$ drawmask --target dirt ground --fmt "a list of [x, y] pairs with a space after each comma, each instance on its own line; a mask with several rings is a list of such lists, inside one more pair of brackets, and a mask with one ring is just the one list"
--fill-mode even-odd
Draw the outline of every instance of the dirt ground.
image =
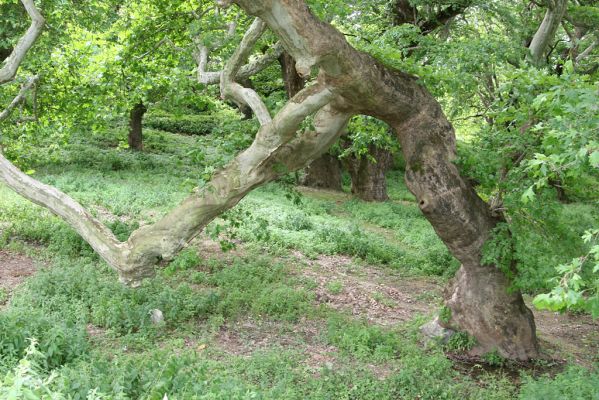
[[32, 259], [26, 256], [15, 253], [0, 250], [0, 288], [7, 293], [10, 293], [17, 286], [23, 282], [25, 278], [34, 274], [37, 268], [36, 268]]
[[[411, 319], [416, 315], [430, 315], [440, 307], [442, 286], [431, 278], [417, 278], [403, 277], [393, 270], [357, 264], [350, 257], [337, 255], [322, 255], [315, 259], [310, 259], [295, 251], [289, 255], [295, 262], [294, 273], [314, 282], [317, 302], [339, 310], [348, 311], [357, 318], [363, 318], [374, 324], [391, 327]], [[589, 315], [564, 314], [534, 310], [538, 333], [544, 354], [557, 360], [567, 359], [588, 367], [599, 360], [599, 321], [593, 321]], [[222, 328], [218, 340], [233, 353], [243, 354], [273, 343], [282, 346], [293, 345], [294, 337], [300, 337], [302, 342], [312, 348], [305, 350], [314, 355], [314, 362], [331, 362], [333, 348], [317, 348], [319, 344], [309, 341], [321, 328], [308, 321], [304, 321], [292, 329], [296, 331], [293, 335], [286, 335], [283, 329], [249, 319]], [[0, 290], [4, 292], [4, 303], [11, 292], [28, 277], [35, 273], [37, 269], [33, 260], [21, 254], [0, 250]], [[239, 248], [232, 253], [223, 254], [218, 244], [205, 239], [200, 241], [200, 246], [212, 257], [221, 255], [228, 260], [244, 251]]]
[[[296, 251], [292, 251], [287, 262], [294, 259], [294, 273], [314, 282], [317, 302], [339, 310], [346, 311], [359, 319], [365, 319], [374, 324], [391, 327], [411, 319], [417, 315], [432, 315], [441, 306], [443, 285], [428, 277], [406, 277], [393, 270], [355, 263], [351, 257], [339, 255], [322, 255], [313, 260]], [[563, 314], [553, 312], [534, 310], [529, 300], [529, 306], [534, 312], [543, 355], [560, 363], [567, 360], [589, 367], [599, 360], [599, 321], [593, 321], [589, 315]], [[245, 320], [238, 323], [223, 326], [217, 339], [227, 351], [237, 354], [247, 354], [271, 344], [285, 346], [296, 340], [276, 328], [251, 320]], [[300, 336], [308, 354], [314, 354], [315, 361], [332, 362], [334, 356], [330, 348], [325, 349], [307, 340], [320, 329], [307, 321], [296, 325], [294, 336]], [[208, 240], [202, 240], [200, 247], [206, 249], [210, 257], [223, 257], [230, 260], [230, 254], [222, 254], [219, 247]], [[237, 255], [244, 253], [242, 245], [236, 249]]]

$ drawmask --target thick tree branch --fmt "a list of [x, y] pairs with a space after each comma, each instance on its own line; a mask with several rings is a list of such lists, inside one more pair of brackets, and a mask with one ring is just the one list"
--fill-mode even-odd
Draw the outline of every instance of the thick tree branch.
[[120, 268], [125, 249], [112, 232], [96, 219], [84, 208], [77, 202], [69, 196], [55, 188], [44, 184], [23, 173], [11, 163], [0, 152], [0, 179], [17, 193], [29, 200], [48, 209], [53, 213], [65, 220], [96, 252], [114, 268]]
[[0, 84], [3, 84], [14, 79], [17, 71], [25, 56], [42, 32], [45, 21], [43, 17], [34, 4], [33, 0], [21, 0], [21, 1], [32, 21], [30, 26], [14, 48], [10, 56], [5, 60], [5, 64], [0, 71]]
[[568, 0], [556, 0], [549, 2], [548, 7], [542, 22], [535, 34], [529, 46], [529, 53], [528, 57], [532, 64], [538, 66], [542, 65], [545, 59], [545, 56], [566, 12]]
[[580, 62], [589, 56], [592, 52], [599, 44], [599, 35], [595, 37], [595, 41], [590, 45], [581, 53], [576, 57], [575, 62], [578, 63]]

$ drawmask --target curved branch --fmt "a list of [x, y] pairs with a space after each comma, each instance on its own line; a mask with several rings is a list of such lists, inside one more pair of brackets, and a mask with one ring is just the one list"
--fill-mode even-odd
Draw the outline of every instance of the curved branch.
[[10, 56], [5, 60], [5, 64], [0, 71], [0, 84], [3, 84], [14, 79], [17, 71], [25, 56], [42, 32], [45, 21], [43, 17], [34, 4], [33, 0], [21, 0], [21, 1], [32, 21], [30, 26], [14, 48]]
[[271, 122], [271, 117], [267, 107], [256, 92], [252, 89], [244, 87], [235, 81], [237, 74], [249, 56], [254, 46], [266, 29], [266, 24], [257, 17], [246, 32], [240, 44], [229, 60], [226, 64], [221, 76], [220, 84], [221, 96], [224, 99], [229, 99], [239, 104], [244, 104], [249, 105], [262, 126]]
[[72, 198], [54, 187], [46, 185], [25, 174], [16, 167], [0, 153], [0, 179], [16, 192], [25, 198], [48, 209], [53, 213], [63, 219], [105, 260], [114, 268], [118, 269], [122, 264], [124, 246], [114, 235], [110, 230], [92, 216], [88, 211]]

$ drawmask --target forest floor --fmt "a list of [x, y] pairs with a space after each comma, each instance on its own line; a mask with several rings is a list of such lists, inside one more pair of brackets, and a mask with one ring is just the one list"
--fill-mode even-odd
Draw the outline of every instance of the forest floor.
[[[411, 320], [419, 315], [432, 315], [440, 307], [444, 285], [437, 279], [429, 277], [406, 277], [396, 271], [356, 262], [352, 257], [341, 255], [320, 255], [313, 259], [307, 257], [299, 251], [292, 251], [290, 255], [293, 274], [308, 278], [317, 283], [314, 289], [316, 303], [350, 314], [355, 318], [376, 325], [391, 327]], [[324, 328], [307, 319], [303, 319], [293, 327], [293, 335], [286, 334], [276, 321], [261, 322], [251, 318], [244, 318], [221, 327], [217, 340], [223, 351], [235, 355], [246, 355], [273, 346], [298, 346], [303, 342], [303, 351], [310, 355], [307, 362], [311, 367], [320, 368], [335, 363], [335, 347], [310, 344], [310, 338], [319, 336]], [[572, 361], [586, 367], [592, 367], [599, 354], [599, 321], [595, 321], [588, 315], [545, 311], [536, 309], [527, 301], [528, 305], [533, 311], [544, 358], [553, 362], [557, 372], [566, 361]], [[16, 252], [0, 250], [0, 287], [6, 294], [5, 303], [11, 292], [37, 271], [39, 262], [26, 255]], [[226, 262], [243, 254], [243, 244], [230, 252], [223, 251], [219, 243], [203, 235], [195, 244], [204, 258], [216, 258]], [[462, 358], [461, 370], [470, 370], [474, 375], [481, 366], [471, 359]], [[381, 379], [390, 372], [386, 368], [372, 368]], [[89, 332], [95, 336], [103, 331], [90, 325]], [[293, 338], [298, 335], [302, 337], [302, 342]], [[313, 188], [305, 192], [315, 192]]]
[[[47, 211], [28, 203], [0, 184], [0, 374], [15, 367], [30, 337], [37, 338], [47, 366], [55, 371], [54, 387], [72, 398], [85, 398], [87, 390], [95, 388], [118, 399], [162, 399], [167, 392], [170, 399], [398, 399], [546, 399], [545, 388], [555, 394], [568, 385], [592, 394], [599, 355], [599, 323], [586, 315], [563, 314], [534, 310], [544, 359], [525, 365], [509, 363], [499, 358], [473, 359], [462, 356], [469, 343], [465, 335], [446, 345], [425, 341], [417, 329], [441, 309], [443, 289], [458, 266], [414, 203], [397, 170], [388, 175], [390, 201], [374, 204], [355, 200], [347, 193], [331, 192], [274, 183], [253, 191], [234, 209], [211, 224], [189, 247], [138, 289], [124, 288], [112, 272], [71, 229]], [[186, 196], [196, 183], [198, 169], [180, 165], [194, 165], [189, 149], [210, 147], [206, 137], [195, 138], [148, 130], [144, 154], [119, 150], [117, 137], [83, 137], [56, 162], [38, 166], [36, 177], [74, 196], [123, 241], [136, 228], [154, 221]], [[157, 307], [164, 312], [164, 324], [152, 325], [148, 313]], [[585, 206], [576, 212], [589, 213]]]

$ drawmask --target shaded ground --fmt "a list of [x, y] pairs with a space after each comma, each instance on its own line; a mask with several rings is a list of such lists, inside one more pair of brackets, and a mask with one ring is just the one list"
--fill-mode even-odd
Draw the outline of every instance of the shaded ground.
[[543, 348], [551, 357], [565, 360], [573, 356], [572, 361], [590, 368], [595, 362], [599, 362], [599, 320], [593, 321], [589, 315], [573, 314], [562, 314], [553, 312], [536, 310], [531, 307], [534, 313], [537, 330]]
[[22, 283], [24, 279], [36, 272], [36, 268], [32, 259], [26, 256], [1, 250], [0, 251], [0, 289], [8, 293], [9, 293], [17, 286]]
[[[417, 315], [431, 315], [441, 306], [443, 284], [430, 277], [406, 277], [391, 269], [356, 263], [351, 257], [340, 255], [321, 255], [314, 259], [310, 259], [298, 251], [290, 251], [287, 263], [293, 266], [294, 273], [308, 281], [316, 294], [316, 301], [337, 310], [348, 312], [357, 319], [365, 319], [370, 323], [383, 326], [392, 327], [412, 319]], [[334, 348], [328, 348], [315, 339], [322, 331], [322, 327], [315, 325], [314, 321], [304, 320], [290, 328], [276, 323], [249, 319], [222, 326], [217, 336], [217, 340], [224, 350], [237, 355], [250, 354], [254, 351], [271, 346], [292, 347], [309, 355], [307, 363], [325, 364], [334, 362]], [[557, 365], [569, 360], [588, 367], [599, 360], [599, 321], [593, 321], [589, 315], [561, 314], [533, 309], [543, 353], [548, 358], [555, 359]], [[222, 252], [218, 244], [204, 237], [198, 244], [204, 256], [221, 258], [229, 260], [235, 256], [243, 254], [243, 245], [239, 246], [234, 254]]]
[[315, 289], [318, 302], [329, 306], [335, 309], [348, 311], [357, 318], [365, 318], [368, 322], [385, 326], [391, 326], [411, 319], [417, 314], [427, 314], [435, 308], [435, 300], [439, 299], [440, 287], [429, 279], [402, 277], [394, 271], [363, 265], [355, 265], [350, 257], [338, 255], [322, 255], [314, 260], [308, 259], [298, 252], [293, 253], [306, 267], [299, 272], [304, 276], [313, 280], [317, 285]]

